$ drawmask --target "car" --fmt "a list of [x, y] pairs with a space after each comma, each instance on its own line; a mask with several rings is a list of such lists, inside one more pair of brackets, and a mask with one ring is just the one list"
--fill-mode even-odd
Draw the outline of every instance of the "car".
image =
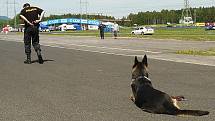
[[206, 26], [205, 30], [215, 30], [215, 26]]
[[154, 29], [150, 27], [136, 27], [138, 28], [134, 28], [136, 29], [132, 31], [131, 34], [135, 35], [139, 35], [137, 34], [142, 35], [148, 35], [146, 34], [150, 35], [154, 34]]

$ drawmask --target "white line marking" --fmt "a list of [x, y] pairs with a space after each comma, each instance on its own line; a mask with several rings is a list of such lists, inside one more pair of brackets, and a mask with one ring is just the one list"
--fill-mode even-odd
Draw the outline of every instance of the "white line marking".
[[158, 60], [168, 61], [180, 63], [192, 64], [199, 65], [210, 66], [214, 66], [215, 68], [215, 65], [211, 64], [202, 63], [198, 62], [192, 62], [186, 61], [188, 62], [184, 61], [177, 60], [171, 59], [165, 59], [157, 57], [148, 57], [150, 58]]
[[[113, 53], [102, 51], [95, 51], [83, 49], [79, 49], [70, 47], [64, 47], [56, 45], [46, 45], [44, 46], [54, 47], [66, 49], [71, 49], [79, 51], [83, 51], [88, 52], [98, 53], [112, 55], [122, 56], [131, 57], [137, 56], [138, 57], [142, 57], [145, 55], [138, 55], [134, 54], [136, 55], [125, 54]], [[182, 63], [193, 64], [198, 65], [211, 66], [215, 66], [215, 65], [211, 64], [200, 63], [196, 62], [187, 62], [178, 60], [170, 59], [165, 59], [157, 57], [150, 57], [148, 58], [159, 60], [174, 62]]]
[[[43, 45], [42, 43], [43, 46], [54, 47], [66, 49], [71, 49], [81, 51], [91, 52], [105, 54], [113, 55], [122, 56], [134, 57], [135, 56], [142, 57], [145, 55], [137, 55], [121, 54], [113, 53], [101, 51], [95, 51], [83, 49], [79, 49], [70, 47], [65, 47], [57, 45], [49, 45], [44, 43]], [[215, 66], [215, 65], [211, 64], [200, 63], [196, 62], [187, 62], [178, 60], [170, 59], [165, 59], [158, 57], [150, 57], [148, 58], [159, 60], [168, 61], [181, 63], [194, 64], [198, 65], [211, 66]], [[10, 41], [12, 40], [2, 40], [5, 41]], [[16, 42], [23, 42], [21, 41], [15, 41]], [[79, 46], [83, 46], [85, 45], [81, 45]], [[55, 44], [57, 43], [52, 43]], [[12, 39], [13, 43], [14, 41], [13, 41]]]
[[116, 48], [101, 46], [95, 46], [82, 44], [78, 44], [64, 43], [57, 43], [51, 42], [51, 44], [62, 44], [75, 46], [82, 47], [95, 48], [102, 49], [117, 50], [125, 51], [129, 51], [138, 52], [136, 51], [142, 52], [140, 51], [145, 52], [156, 54], [162, 53], [160, 52], [151, 51], [145, 50], [140, 50], [130, 49], [120, 48]]
[[[44, 42], [43, 43], [39, 43], [44, 46], [48, 45], [49, 47], [49, 44], [62, 45], [62, 46], [65, 45], [70, 45], [80, 47], [96, 48], [101, 49], [117, 50], [126, 51], [141, 52], [141, 51], [144, 52], [155, 54], [159, 54], [163, 52], [150, 51], [148, 50], [140, 50], [130, 49], [120, 48], [116, 48], [101, 46], [94, 46], [82, 44], [78, 44], [66, 43], [62, 43], [48, 42], [49, 43]], [[12, 40], [3, 40], [6, 41], [14, 41]], [[16, 41], [15, 39], [15, 42], [23, 42], [21, 41]], [[61, 48], [61, 46], [58, 46], [58, 48]], [[75, 49], [74, 47], [73, 49]]]

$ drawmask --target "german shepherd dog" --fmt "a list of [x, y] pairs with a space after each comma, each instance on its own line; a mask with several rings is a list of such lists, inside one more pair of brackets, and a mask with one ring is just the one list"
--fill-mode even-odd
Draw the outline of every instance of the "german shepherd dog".
[[181, 110], [177, 104], [177, 101], [181, 101], [185, 98], [182, 96], [170, 96], [167, 94], [154, 88], [153, 87], [150, 79], [149, 78], [148, 70], [147, 67], [148, 67], [147, 56], [145, 55], [142, 61], [143, 62], [139, 62], [137, 58], [138, 57], [135, 57], [134, 66], [133, 64], [132, 73], [132, 79], [131, 86], [133, 94], [131, 97], [131, 99], [136, 105], [136, 106], [140, 108], [144, 111], [151, 113], [159, 114], [178, 115], [188, 115], [199, 116], [208, 115], [209, 113], [208, 111], [194, 110]]

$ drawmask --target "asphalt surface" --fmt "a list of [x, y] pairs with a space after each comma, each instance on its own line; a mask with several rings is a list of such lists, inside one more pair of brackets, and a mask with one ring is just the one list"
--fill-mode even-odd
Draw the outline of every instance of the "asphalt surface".
[[[215, 47], [215, 41], [183, 41], [175, 40], [153, 39], [149, 39], [127, 38], [120, 38], [116, 39], [110, 38], [106, 38], [103, 40], [101, 40], [97, 37], [80, 37], [69, 35], [71, 36], [59, 35], [52, 35], [54, 34], [45, 35], [41, 34], [41, 41], [40, 43], [45, 46], [48, 46], [62, 48], [73, 49], [77, 50], [107, 54], [127, 56], [142, 56], [145, 54], [149, 55], [149, 57], [154, 59], [171, 61], [178, 62], [197, 64], [202, 65], [215, 66], [215, 56], [199, 56], [181, 55], [175, 54], [176, 51], [181, 50], [206, 50]], [[0, 35], [0, 40], [13, 41], [19, 42], [23, 43], [23, 36], [24, 35], [20, 34], [9, 33], [9, 35], [1, 34]]]
[[65, 45], [64, 48], [42, 46], [45, 62], [42, 66], [36, 62], [37, 59], [34, 52], [32, 52], [34, 63], [30, 65], [23, 64], [24, 57], [24, 50], [23, 43], [19, 42], [15, 42], [11, 39], [5, 38], [1, 38], [0, 43], [0, 91], [0, 120], [3, 121], [144, 121], [214, 121], [215, 108], [214, 79], [215, 67], [202, 65], [181, 63], [154, 59], [149, 59], [149, 67], [150, 77], [155, 88], [163, 91], [171, 95], [182, 95], [186, 97], [188, 101], [178, 103], [182, 109], [197, 109], [210, 111], [210, 115], [201, 117], [183, 116], [175, 116], [152, 114], [144, 112], [137, 108], [129, 99], [131, 92], [130, 88], [131, 74], [131, 68], [133, 63], [134, 57], [130, 56], [125, 56], [114, 54], [107, 54], [89, 51], [83, 51], [79, 49], [70, 48]]

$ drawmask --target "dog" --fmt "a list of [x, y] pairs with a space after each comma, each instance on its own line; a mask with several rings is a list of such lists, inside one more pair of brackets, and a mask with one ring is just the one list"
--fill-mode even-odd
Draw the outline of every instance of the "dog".
[[145, 55], [142, 61], [143, 62], [139, 62], [136, 56], [135, 57], [134, 64], [132, 68], [132, 80], [131, 85], [132, 93], [133, 93], [130, 98], [136, 105], [136, 106], [140, 108], [144, 111], [151, 113], [158, 114], [165, 114], [178, 116], [179, 115], [186, 115], [199, 116], [208, 115], [209, 113], [208, 111], [194, 110], [181, 110], [177, 104], [178, 101], [181, 101], [185, 99], [183, 96], [170, 96], [167, 94], [154, 88], [150, 79], [149, 80], [148, 67], [147, 56]]

